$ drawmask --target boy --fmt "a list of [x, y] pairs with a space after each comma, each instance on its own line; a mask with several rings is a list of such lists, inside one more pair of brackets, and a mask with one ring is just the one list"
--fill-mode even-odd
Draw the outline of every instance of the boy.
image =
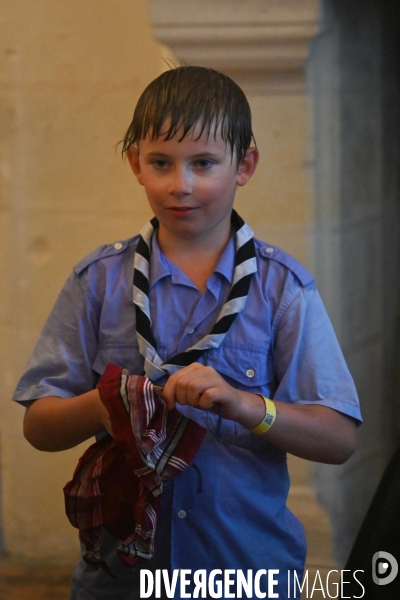
[[[306, 552], [302, 527], [285, 506], [289, 483], [286, 465], [286, 451], [310, 460], [342, 464], [355, 448], [355, 422], [360, 421], [357, 394], [311, 276], [295, 259], [278, 249], [253, 239], [252, 233], [233, 210], [236, 186], [244, 186], [257, 168], [258, 152], [252, 141], [250, 108], [241, 89], [229, 78], [208, 68], [180, 67], [160, 75], [141, 95], [122, 148], [138, 181], [142, 185], [157, 220], [142, 230], [142, 236], [98, 249], [75, 267], [47, 322], [14, 397], [27, 405], [24, 427], [25, 436], [38, 450], [55, 451], [68, 448], [113, 427], [95, 386], [110, 361], [136, 375], [146, 371], [150, 379], [164, 385], [163, 400], [208, 430], [195, 460], [196, 469], [188, 468], [164, 489], [157, 525], [154, 556], [141, 567], [146, 569], [243, 570], [277, 569], [277, 584], [268, 588], [268, 575], [259, 578], [261, 591], [283, 599], [287, 593], [287, 571], [297, 570], [300, 580]], [[139, 567], [133, 574], [126, 571], [114, 554], [119, 542], [104, 532], [102, 554], [119, 578], [115, 581], [102, 571], [90, 571], [81, 559], [74, 574], [71, 599], [140, 598]], [[148, 247], [148, 297], [135, 286], [132, 303], [133, 263], [140, 272], [147, 271], [137, 249], [144, 242]], [[217, 433], [217, 406], [222, 408], [223, 418]], [[198, 479], [201, 475], [203, 491], [198, 493]]]

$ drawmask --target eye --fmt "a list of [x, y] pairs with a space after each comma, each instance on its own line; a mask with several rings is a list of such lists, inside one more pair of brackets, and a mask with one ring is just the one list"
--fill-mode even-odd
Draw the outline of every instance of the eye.
[[196, 159], [195, 165], [201, 169], [206, 169], [211, 167], [214, 163], [209, 159], [198, 159], [197, 161]]
[[153, 160], [151, 164], [157, 169], [164, 169], [168, 167], [168, 163], [166, 160], [162, 159], [155, 159], [157, 160]]

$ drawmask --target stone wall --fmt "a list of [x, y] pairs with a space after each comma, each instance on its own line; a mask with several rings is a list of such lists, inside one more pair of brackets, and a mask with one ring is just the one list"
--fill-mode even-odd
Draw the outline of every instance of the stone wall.
[[159, 47], [152, 37], [145, 0], [115, 0], [109, 3], [90, 0], [71, 0], [67, 2], [0, 0], [1, 79], [0, 84], [0, 270], [1, 276], [0, 319], [1, 347], [1, 451], [3, 522], [6, 550], [16, 557], [69, 560], [78, 553], [76, 531], [70, 526], [64, 514], [62, 487], [71, 476], [83, 447], [58, 454], [38, 453], [22, 437], [23, 408], [10, 401], [11, 395], [45, 319], [64, 281], [77, 261], [98, 245], [132, 235], [147, 219], [150, 213], [142, 192], [134, 182], [130, 170], [113, 147], [121, 138], [130, 121], [136, 101], [144, 86], [164, 69]]

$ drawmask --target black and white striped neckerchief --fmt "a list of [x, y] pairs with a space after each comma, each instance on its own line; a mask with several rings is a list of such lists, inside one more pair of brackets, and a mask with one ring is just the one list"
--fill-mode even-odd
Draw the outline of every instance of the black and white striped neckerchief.
[[253, 231], [233, 209], [231, 221], [235, 234], [236, 249], [235, 264], [232, 285], [228, 298], [221, 310], [216, 322], [210, 333], [185, 351], [174, 356], [163, 362], [156, 351], [156, 342], [151, 329], [151, 321], [149, 299], [149, 279], [151, 246], [154, 233], [158, 225], [158, 220], [154, 217], [141, 231], [135, 254], [133, 284], [133, 301], [135, 305], [137, 338], [140, 352], [145, 358], [144, 370], [150, 380], [156, 381], [162, 377], [172, 374], [180, 368], [196, 361], [206, 350], [219, 347], [237, 315], [244, 307], [248, 293], [252, 276], [257, 270]]

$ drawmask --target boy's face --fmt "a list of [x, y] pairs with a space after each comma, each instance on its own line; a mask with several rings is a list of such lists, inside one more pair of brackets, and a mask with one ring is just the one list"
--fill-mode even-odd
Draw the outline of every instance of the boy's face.
[[195, 128], [193, 135], [189, 133], [182, 141], [178, 141], [179, 135], [167, 141], [162, 137], [152, 140], [148, 138], [141, 141], [138, 149], [132, 147], [128, 152], [128, 159], [139, 183], [144, 186], [150, 205], [160, 224], [159, 237], [171, 239], [184, 238], [194, 243], [212, 241], [213, 246], [226, 241], [230, 231], [230, 221], [236, 186], [243, 186], [255, 171], [259, 155], [255, 148], [250, 149], [239, 167], [235, 155], [231, 156], [231, 150], [219, 133], [214, 137], [213, 131], [208, 138], [205, 132], [196, 140], [199, 129]]

